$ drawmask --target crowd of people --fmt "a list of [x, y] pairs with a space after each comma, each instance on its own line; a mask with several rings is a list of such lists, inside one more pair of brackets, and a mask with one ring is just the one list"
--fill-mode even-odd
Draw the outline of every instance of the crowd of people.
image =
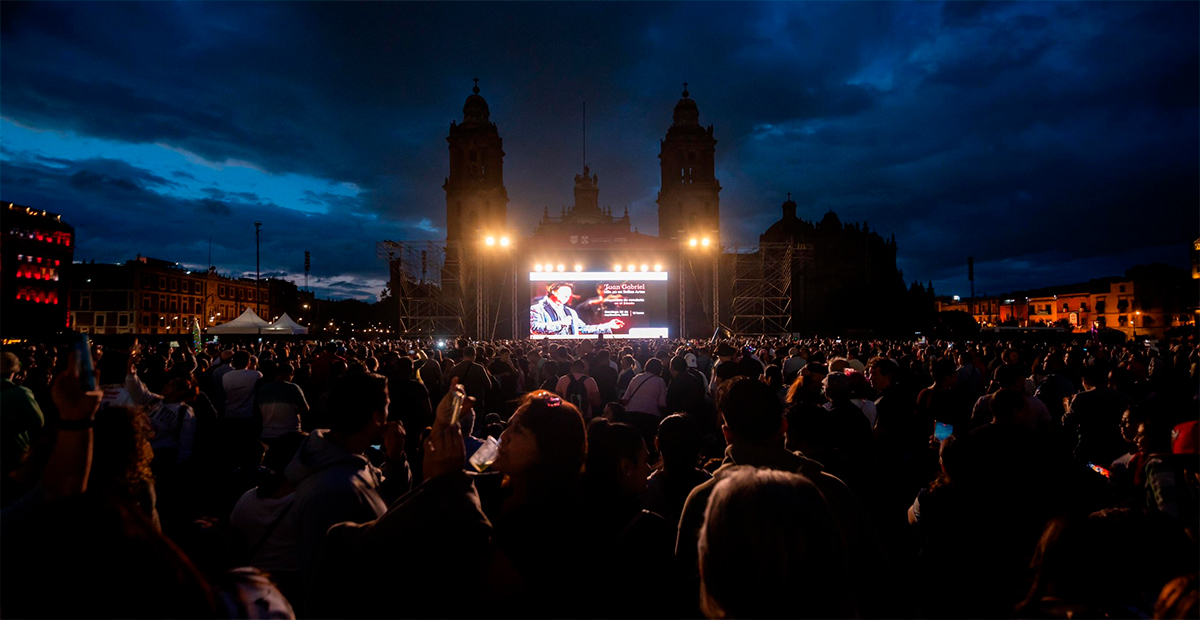
[[0, 399], [2, 614], [8, 617], [224, 617], [228, 618], [437, 617], [1195, 618], [1200, 612], [1200, 425], [1200, 346], [1194, 338], [1158, 343], [1099, 344], [1082, 336], [1076, 342], [948, 342], [766, 338], [718, 340], [282, 341], [207, 344], [194, 351], [157, 342], [111, 341], [91, 346], [96, 390], [73, 347], [31, 342], [5, 348]]

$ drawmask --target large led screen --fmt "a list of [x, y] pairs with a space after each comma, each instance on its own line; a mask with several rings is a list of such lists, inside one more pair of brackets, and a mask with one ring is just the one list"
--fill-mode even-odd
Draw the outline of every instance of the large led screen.
[[590, 337], [603, 333], [606, 338], [668, 338], [667, 288], [668, 274], [664, 272], [530, 272], [530, 337], [558, 339]]

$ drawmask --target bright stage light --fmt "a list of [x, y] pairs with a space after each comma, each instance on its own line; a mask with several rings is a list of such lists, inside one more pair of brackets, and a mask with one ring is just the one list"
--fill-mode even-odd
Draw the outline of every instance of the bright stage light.
[[621, 272], [621, 265], [618, 264], [613, 266], [613, 271], [616, 272]]
[[540, 272], [543, 271], [543, 265], [541, 264], [537, 264], [533, 267], [536, 272]]
[[485, 239], [485, 244], [489, 246], [494, 246], [496, 243], [496, 238], [493, 236], [487, 236]]
[[654, 271], [657, 272], [661, 272], [662, 270], [662, 266], [659, 264], [655, 264], [654, 267]]
[[583, 269], [582, 265], [576, 264], [574, 268], [575, 271], [577, 272], [581, 272], [584, 270]]
[[698, 244], [698, 240], [695, 238], [691, 238], [689, 241], [689, 245], [695, 248]]
[[627, 267], [627, 271], [631, 272], [635, 271], [635, 265], [631, 264], [630, 263]]
[[709, 238], [705, 238], [701, 241], [702, 245], [706, 247], [710, 245], [710, 240]]
[[557, 265], [557, 271], [560, 272], [564, 272], [565, 270], [565, 266], [561, 264]]
[[508, 247], [511, 242], [508, 236], [502, 236], [499, 241], [500, 245], [503, 247]]
[[641, 266], [641, 270], [642, 272], [646, 272], [649, 270], [649, 266], [646, 264], [642, 264]]

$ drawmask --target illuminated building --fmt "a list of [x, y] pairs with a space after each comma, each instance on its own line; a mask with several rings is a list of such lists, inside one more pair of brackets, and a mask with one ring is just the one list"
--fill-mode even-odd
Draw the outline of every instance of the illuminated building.
[[[996, 297], [978, 297], [975, 301], [977, 322], [983, 327], [1058, 327], [1068, 331], [1082, 332], [1095, 328], [1120, 331], [1128, 338], [1164, 338], [1171, 329], [1195, 326], [1196, 295], [1193, 283], [1186, 271], [1160, 264], [1134, 266], [1122, 276], [1095, 279], [1085, 282], [1011, 293]], [[937, 301], [937, 311], [968, 311], [968, 299], [953, 300], [942, 298]], [[1000, 309], [997, 313], [980, 313], [983, 307]]]
[[60, 332], [68, 329], [69, 271], [73, 258], [75, 242], [74, 229], [62, 221], [59, 215], [5, 201], [0, 238], [0, 265], [4, 269], [0, 281], [0, 293], [3, 297], [3, 336], [8, 337], [32, 337]]

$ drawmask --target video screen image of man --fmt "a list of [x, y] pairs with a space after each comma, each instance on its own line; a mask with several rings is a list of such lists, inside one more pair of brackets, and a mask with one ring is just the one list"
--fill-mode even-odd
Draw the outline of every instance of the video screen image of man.
[[589, 324], [583, 321], [576, 310], [569, 305], [574, 295], [574, 285], [569, 282], [554, 282], [549, 285], [544, 296], [535, 300], [530, 309], [530, 329], [532, 335], [575, 335], [608, 334], [625, 326], [621, 319], [612, 319], [603, 323]]

